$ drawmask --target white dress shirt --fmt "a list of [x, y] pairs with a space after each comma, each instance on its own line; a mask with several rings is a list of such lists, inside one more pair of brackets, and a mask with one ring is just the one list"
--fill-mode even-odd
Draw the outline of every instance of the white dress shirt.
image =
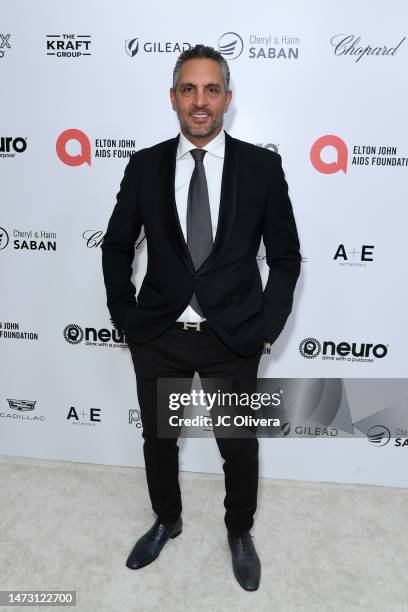
[[[218, 222], [222, 178], [225, 150], [225, 134], [223, 129], [222, 131], [203, 148], [206, 152], [203, 162], [206, 175], [210, 207], [213, 237], [215, 239]], [[179, 140], [176, 156], [175, 189], [175, 195], [177, 210], [181, 227], [184, 235], [185, 240], [187, 243], [187, 229], [186, 225], [188, 190], [195, 163], [189, 150], [198, 148], [181, 133]], [[188, 305], [177, 320], [182, 321], [195, 322], [205, 320]]]

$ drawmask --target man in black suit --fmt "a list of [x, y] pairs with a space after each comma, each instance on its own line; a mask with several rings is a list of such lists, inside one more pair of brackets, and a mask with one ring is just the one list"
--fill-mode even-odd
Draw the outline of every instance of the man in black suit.
[[[177, 436], [163, 437], [158, 434], [157, 378], [191, 380], [196, 371], [203, 381], [217, 377], [245, 381], [246, 389], [255, 390], [258, 365], [265, 343], [273, 343], [282, 330], [290, 313], [301, 261], [297, 231], [279, 154], [234, 138], [223, 130], [223, 116], [231, 101], [228, 64], [219, 52], [210, 47], [197, 45], [181, 54], [175, 66], [170, 97], [180, 123], [180, 135], [133, 154], [128, 163], [102, 245], [103, 272], [107, 291], [107, 304], [115, 325], [125, 333], [134, 365], [143, 429], [146, 476], [152, 506], [157, 518], [153, 526], [136, 543], [127, 560], [127, 567], [137, 570], [157, 558], [167, 541], [182, 532]], [[257, 590], [260, 581], [261, 565], [250, 534], [257, 503], [258, 469], [258, 439], [251, 427], [246, 436], [214, 435], [224, 461], [225, 485], [225, 521], [235, 577], [245, 590]], [[143, 225], [147, 244], [147, 271], [136, 300], [136, 288], [131, 281], [134, 246]], [[264, 291], [256, 259], [261, 237], [264, 241], [269, 274]]]

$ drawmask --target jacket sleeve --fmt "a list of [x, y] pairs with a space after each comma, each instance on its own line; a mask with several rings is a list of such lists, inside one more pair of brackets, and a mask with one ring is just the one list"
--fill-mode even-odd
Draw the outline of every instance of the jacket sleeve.
[[136, 306], [136, 288], [131, 279], [133, 269], [132, 265], [135, 253], [135, 243], [139, 235], [143, 223], [140, 210], [137, 185], [138, 176], [137, 159], [137, 154], [133, 154], [130, 158], [125, 170], [116, 199], [116, 204], [114, 208], [101, 246], [102, 252], [102, 267], [107, 296], [107, 304], [113, 323], [118, 329], [123, 330], [126, 313]]
[[282, 167], [281, 155], [275, 154], [270, 186], [268, 193], [263, 222], [263, 237], [266, 253], [266, 260], [269, 267], [269, 272], [267, 282], [263, 294], [262, 312], [264, 329], [264, 339], [268, 342], [273, 343], [282, 331], [292, 308], [294, 290], [300, 271], [301, 260], [299, 240], [291, 203], [288, 193], [288, 187]]

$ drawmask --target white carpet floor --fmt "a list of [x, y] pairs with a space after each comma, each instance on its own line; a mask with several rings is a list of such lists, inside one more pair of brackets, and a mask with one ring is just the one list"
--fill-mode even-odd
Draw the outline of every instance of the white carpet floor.
[[[127, 569], [124, 562], [135, 542], [154, 522], [146, 487], [144, 470], [45, 460], [0, 456], [0, 533], [0, 590], [76, 590], [77, 607], [66, 608], [80, 612], [207, 611], [332, 612], [377, 611], [404, 612], [408, 611], [408, 489], [261, 479], [255, 525], [252, 532], [262, 565], [261, 585], [257, 592], [246, 592], [238, 584], [233, 575], [223, 519], [224, 484], [222, 475], [181, 473], [184, 529], [181, 535], [167, 544], [156, 561], [137, 572]], [[20, 607], [0, 609], [28, 611], [39, 607]], [[46, 610], [65, 609], [47, 606]]]

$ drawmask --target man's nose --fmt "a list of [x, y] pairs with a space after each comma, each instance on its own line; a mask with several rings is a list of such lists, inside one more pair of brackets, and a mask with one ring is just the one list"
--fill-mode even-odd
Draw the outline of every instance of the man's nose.
[[204, 106], [206, 103], [206, 97], [205, 92], [206, 91], [197, 89], [195, 93], [194, 104], [198, 107]]

